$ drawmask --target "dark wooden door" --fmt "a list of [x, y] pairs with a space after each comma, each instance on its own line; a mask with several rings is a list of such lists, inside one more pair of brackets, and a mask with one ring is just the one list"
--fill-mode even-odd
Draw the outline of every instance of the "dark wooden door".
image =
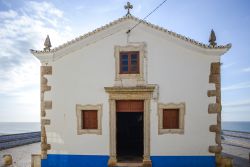
[[141, 160], [143, 156], [143, 149], [144, 143], [143, 138], [144, 134], [143, 132], [144, 118], [143, 120], [144, 111], [143, 113], [144, 107], [144, 101], [142, 100], [119, 100], [117, 101], [116, 102], [116, 112], [117, 110], [116, 117], [116, 133], [117, 145], [116, 149], [117, 153], [118, 161], [122, 162], [123, 161], [138, 160], [136, 159]]

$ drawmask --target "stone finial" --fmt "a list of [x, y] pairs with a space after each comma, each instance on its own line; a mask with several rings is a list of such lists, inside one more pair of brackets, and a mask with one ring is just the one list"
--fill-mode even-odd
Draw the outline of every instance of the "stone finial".
[[126, 16], [132, 15], [130, 13], [130, 9], [134, 8], [132, 7], [134, 6], [129, 3], [131, 2], [127, 2], [127, 3], [128, 4], [123, 7], [128, 10]]
[[214, 30], [212, 29], [210, 34], [209, 41], [210, 44], [208, 45], [215, 47], [217, 45], [216, 40], [216, 36]]
[[49, 36], [48, 34], [45, 40], [44, 45], [45, 46], [44, 51], [50, 51], [51, 45], [52, 47]]

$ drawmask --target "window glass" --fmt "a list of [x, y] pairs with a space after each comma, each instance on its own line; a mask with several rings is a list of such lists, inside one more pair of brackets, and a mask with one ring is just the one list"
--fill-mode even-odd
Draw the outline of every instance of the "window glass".
[[128, 72], [128, 66], [122, 66], [122, 71], [124, 72]]
[[136, 63], [138, 58], [138, 54], [132, 54], [131, 57], [131, 62], [134, 63], [132, 62]]
[[131, 65], [131, 72], [137, 72], [137, 65]]
[[128, 65], [128, 55], [122, 55], [121, 57], [122, 61], [121, 59], [122, 62], [122, 65]]

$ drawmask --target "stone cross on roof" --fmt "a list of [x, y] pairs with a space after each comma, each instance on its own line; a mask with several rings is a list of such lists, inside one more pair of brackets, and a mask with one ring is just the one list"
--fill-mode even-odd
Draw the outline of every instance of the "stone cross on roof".
[[131, 15], [130, 13], [130, 9], [134, 8], [132, 7], [134, 6], [129, 3], [131, 2], [127, 2], [127, 3], [128, 4], [123, 7], [128, 10], [126, 16]]

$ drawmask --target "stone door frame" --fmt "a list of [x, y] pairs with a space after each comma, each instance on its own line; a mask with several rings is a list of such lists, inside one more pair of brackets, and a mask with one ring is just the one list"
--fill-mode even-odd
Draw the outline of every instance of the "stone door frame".
[[110, 157], [108, 162], [108, 166], [115, 166], [117, 162], [116, 145], [116, 100], [144, 100], [144, 147], [143, 164], [147, 164], [147, 165], [151, 166], [150, 153], [150, 102], [152, 98], [152, 94], [155, 88], [155, 86], [151, 85], [150, 86], [136, 87], [105, 87], [105, 91], [110, 94], [109, 95], [109, 108], [110, 130], [110, 146], [109, 144], [110, 152]]

